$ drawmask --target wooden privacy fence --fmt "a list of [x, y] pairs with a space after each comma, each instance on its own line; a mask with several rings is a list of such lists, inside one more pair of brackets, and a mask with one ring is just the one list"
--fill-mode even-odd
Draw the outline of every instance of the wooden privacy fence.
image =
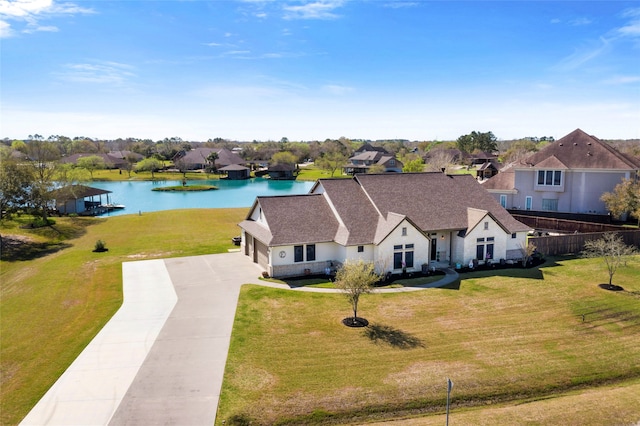
[[[555, 236], [529, 237], [528, 244], [534, 244], [539, 252], [545, 255], [551, 255], [578, 254], [584, 250], [584, 245], [586, 241], [601, 238], [604, 232], [594, 232], [590, 233], [574, 234]], [[640, 230], [628, 230], [624, 231], [613, 231], [617, 234], [621, 236], [625, 244], [634, 246], [640, 248]]]
[[612, 231], [618, 231], [628, 229], [623, 227], [609, 224], [580, 221], [548, 217], [531, 216], [516, 214], [511, 214], [515, 219], [533, 228], [540, 230], [554, 230], [566, 232], [590, 233]]

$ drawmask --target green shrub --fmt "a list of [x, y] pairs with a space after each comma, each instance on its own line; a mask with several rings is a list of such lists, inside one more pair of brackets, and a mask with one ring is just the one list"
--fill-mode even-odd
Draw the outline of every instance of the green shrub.
[[94, 249], [94, 252], [103, 252], [108, 250], [104, 241], [99, 239], [99, 240], [96, 241]]

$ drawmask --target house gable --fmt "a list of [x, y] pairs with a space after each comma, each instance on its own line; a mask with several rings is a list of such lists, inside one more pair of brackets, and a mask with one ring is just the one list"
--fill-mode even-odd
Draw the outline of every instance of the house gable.
[[616, 149], [579, 129], [577, 129], [562, 138], [548, 145], [521, 161], [515, 168], [549, 168], [543, 163], [554, 157], [565, 167], [569, 169], [595, 169], [618, 170], [635, 170], [640, 169], [640, 162], [619, 152]]

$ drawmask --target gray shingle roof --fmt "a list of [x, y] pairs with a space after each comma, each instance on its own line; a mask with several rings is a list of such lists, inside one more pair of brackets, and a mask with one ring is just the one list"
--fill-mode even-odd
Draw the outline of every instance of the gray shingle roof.
[[382, 215], [386, 217], [389, 212], [405, 215], [424, 231], [430, 230], [465, 229], [468, 225], [467, 208], [471, 207], [488, 211], [511, 232], [528, 230], [529, 228], [516, 220], [470, 175], [451, 176], [436, 172], [430, 173], [416, 173], [356, 175], [356, 179]]
[[[478, 216], [477, 212], [487, 212], [493, 217], [510, 233], [531, 229], [516, 220], [470, 175], [450, 176], [440, 173], [406, 173], [402, 174], [369, 174], [357, 175], [352, 179], [320, 179], [309, 194], [292, 196], [258, 197], [246, 220], [241, 223], [241, 227], [265, 243], [273, 246], [334, 241], [343, 245], [353, 245], [378, 243], [405, 218], [423, 231], [466, 229]], [[249, 219], [256, 208], [261, 208], [268, 227]]]
[[248, 230], [258, 231], [259, 235], [254, 232], [254, 235], [268, 245], [284, 245], [313, 243], [333, 241], [338, 228], [338, 222], [325, 198], [318, 194], [306, 194], [304, 195], [257, 197], [256, 204], [261, 208], [269, 228], [269, 231], [261, 225], [249, 220], [244, 221], [239, 225]]
[[577, 129], [567, 135], [521, 161], [516, 167], [527, 167], [554, 168], [555, 164], [549, 163], [548, 159], [554, 157], [561, 164], [570, 169], [607, 169], [636, 170], [640, 168], [640, 161], [623, 154], [597, 138], [586, 133], [580, 129]]
[[97, 196], [112, 193], [112, 191], [80, 185], [72, 185], [63, 187], [52, 191], [51, 193], [54, 198], [58, 201], [78, 200], [87, 197]]
[[326, 195], [335, 209], [340, 221], [344, 224], [347, 232], [342, 232], [336, 237], [337, 242], [346, 245], [369, 244], [373, 242], [379, 215], [375, 208], [355, 180], [351, 179], [322, 179], [317, 182], [326, 191]]

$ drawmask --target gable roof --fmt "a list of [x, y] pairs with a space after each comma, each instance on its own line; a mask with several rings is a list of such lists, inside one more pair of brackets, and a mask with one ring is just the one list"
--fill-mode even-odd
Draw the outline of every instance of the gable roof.
[[369, 143], [364, 143], [363, 145], [358, 148], [355, 152], [358, 153], [370, 151], [375, 151], [380, 152], [385, 154], [389, 154], [387, 150], [382, 147], [376, 146], [374, 146]]
[[227, 166], [233, 164], [245, 164], [245, 161], [237, 154], [225, 148], [215, 148], [200, 147], [178, 154], [173, 159], [177, 160], [179, 159], [183, 161], [187, 164], [194, 164], [198, 165], [207, 163], [207, 158], [214, 152], [218, 155], [218, 159], [215, 160], [215, 164], [219, 167]]
[[336, 235], [336, 242], [346, 245], [367, 244], [372, 243], [376, 234], [376, 225], [379, 219], [378, 213], [358, 184], [354, 179], [344, 179], [320, 179], [310, 192], [318, 191], [318, 186], [324, 191], [342, 226], [338, 235]]
[[112, 193], [112, 191], [75, 184], [77, 185], [73, 185], [67, 186], [51, 191], [51, 195], [58, 201], [62, 201], [75, 200], [84, 198], [89, 197], [102, 195]]
[[[247, 230], [267, 245], [284, 245], [314, 243], [333, 241], [339, 224], [325, 198], [320, 194], [305, 194], [303, 195], [258, 197], [245, 221], [240, 223], [241, 227]], [[249, 219], [256, 208], [260, 208], [268, 227]]]
[[515, 186], [515, 171], [513, 167], [508, 167], [503, 169], [497, 174], [482, 183], [483, 188], [489, 191], [494, 190], [513, 190]]
[[[334, 241], [344, 246], [378, 243], [387, 237], [389, 233], [405, 220], [423, 232], [439, 230], [467, 230], [488, 214], [508, 233], [528, 231], [529, 227], [517, 221], [470, 175], [451, 176], [435, 172], [429, 173], [377, 174], [357, 174], [351, 179], [319, 179], [307, 195], [258, 197], [247, 217], [239, 226], [263, 242], [273, 246]], [[264, 221], [256, 221], [252, 218], [257, 209], [261, 209]]]
[[217, 169], [220, 171], [235, 171], [250, 170], [250, 169], [244, 166], [237, 164], [230, 164], [230, 165]]
[[[562, 138], [546, 146], [539, 151], [520, 161], [515, 167], [520, 168], [526, 167], [547, 168], [555, 168], [558, 163], [569, 169], [597, 169], [620, 170], [640, 170], [640, 161], [624, 154], [607, 144], [601, 141], [597, 137], [589, 135], [580, 129], [577, 129]], [[556, 160], [548, 160], [554, 156]]]
[[452, 230], [468, 228], [468, 206], [489, 211], [502, 226], [510, 232], [524, 231], [530, 228], [516, 220], [470, 175], [447, 175], [437, 172], [426, 173], [378, 174], [356, 175], [355, 177], [381, 215], [385, 217], [391, 212], [406, 215], [422, 230]]

